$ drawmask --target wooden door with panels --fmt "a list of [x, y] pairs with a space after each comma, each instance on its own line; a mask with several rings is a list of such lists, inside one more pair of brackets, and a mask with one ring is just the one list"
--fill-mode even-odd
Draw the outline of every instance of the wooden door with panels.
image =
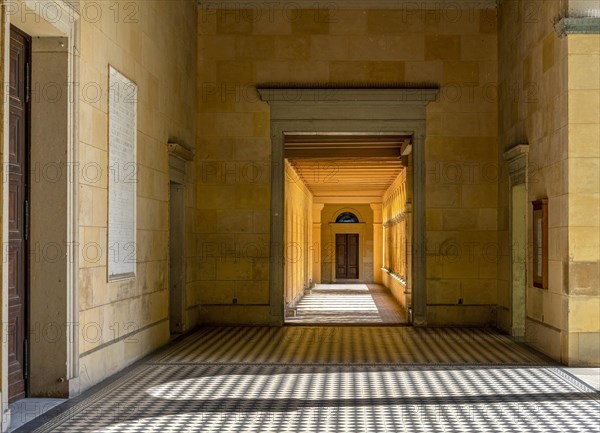
[[336, 234], [336, 279], [358, 279], [359, 259], [359, 234]]
[[10, 37], [9, 106], [10, 113], [9, 122], [9, 148], [8, 161], [9, 201], [8, 222], [9, 230], [8, 265], [8, 401], [12, 402], [25, 397], [27, 393], [28, 365], [28, 344], [27, 340], [28, 324], [28, 276], [29, 188], [30, 120], [30, 84], [31, 38], [16, 28], [11, 26]]

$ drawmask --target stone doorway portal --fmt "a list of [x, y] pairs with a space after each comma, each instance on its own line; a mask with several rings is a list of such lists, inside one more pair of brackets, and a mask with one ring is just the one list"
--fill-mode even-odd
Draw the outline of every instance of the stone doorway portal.
[[262, 99], [270, 104], [270, 125], [272, 150], [270, 236], [272, 246], [270, 250], [269, 287], [270, 321], [274, 326], [284, 324], [286, 307], [285, 294], [285, 266], [286, 262], [285, 245], [285, 209], [286, 157], [286, 139], [291, 134], [366, 134], [401, 135], [411, 137], [413, 168], [410, 182], [414, 199], [412, 209], [414, 223], [412, 227], [411, 262], [411, 322], [416, 325], [427, 325], [427, 306], [425, 280], [425, 151], [424, 147], [426, 106], [437, 97], [438, 88], [379, 88], [343, 87], [321, 88], [272, 85], [268, 87], [257, 88]]

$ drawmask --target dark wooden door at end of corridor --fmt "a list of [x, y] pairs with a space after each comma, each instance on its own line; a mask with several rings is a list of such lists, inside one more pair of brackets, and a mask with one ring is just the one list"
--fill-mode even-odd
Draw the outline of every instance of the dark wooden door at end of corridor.
[[27, 355], [28, 253], [29, 165], [29, 85], [31, 49], [31, 37], [11, 26], [10, 37], [10, 64], [9, 79], [10, 103], [8, 169], [9, 191], [8, 196], [9, 202], [8, 221], [9, 231], [8, 266], [8, 401], [12, 402], [25, 397], [27, 392]]
[[336, 279], [358, 279], [359, 242], [358, 234], [336, 234]]

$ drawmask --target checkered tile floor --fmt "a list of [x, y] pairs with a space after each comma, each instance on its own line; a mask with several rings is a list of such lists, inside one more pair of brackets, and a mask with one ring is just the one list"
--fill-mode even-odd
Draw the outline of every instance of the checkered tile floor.
[[[378, 353], [389, 352], [387, 356], [379, 355], [379, 360], [364, 361], [370, 357], [361, 351], [370, 350], [364, 339], [370, 336], [378, 344], [412, 328], [334, 328], [324, 338], [320, 328], [314, 328], [312, 334], [301, 334], [288, 328], [265, 332], [266, 328], [207, 328], [178, 342], [148, 358], [105, 387], [95, 390], [45, 424], [25, 431], [48, 432], [296, 432], [600, 432], [600, 406], [597, 392], [540, 357], [490, 330], [441, 330], [436, 334], [415, 330], [389, 345], [377, 346]], [[427, 348], [429, 362], [416, 362], [424, 355], [397, 357], [404, 352], [397, 342], [419, 342]], [[351, 355], [340, 362], [328, 355], [331, 347], [338, 349], [349, 344]], [[274, 339], [281, 352], [274, 351], [265, 341]], [[448, 359], [457, 359], [451, 363], [440, 363]]]
[[540, 364], [546, 361], [494, 331], [485, 329], [386, 327], [307, 326], [303, 327], [290, 326], [280, 328], [258, 327], [209, 327], [156, 355], [161, 361], [168, 362], [248, 363], [301, 364], [314, 363], [319, 364], [346, 363], [365, 364], [373, 363], [412, 364]]

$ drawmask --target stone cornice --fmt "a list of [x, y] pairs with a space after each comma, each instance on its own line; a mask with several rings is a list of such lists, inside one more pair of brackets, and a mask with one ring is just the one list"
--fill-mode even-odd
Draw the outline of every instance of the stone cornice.
[[185, 161], [193, 161], [195, 154], [193, 150], [184, 146], [181, 144], [173, 142], [167, 143], [167, 147], [169, 154], [177, 157]]
[[74, 22], [80, 19], [80, 15], [77, 3], [72, 0], [24, 0], [25, 9], [20, 13], [24, 14], [28, 13], [37, 14], [36, 22], [40, 20], [49, 22], [54, 27], [64, 34], [69, 35]]
[[274, 102], [289, 103], [332, 103], [355, 102], [398, 103], [426, 104], [436, 99], [438, 93], [438, 89], [432, 88], [412, 88], [408, 89], [390, 88], [362, 88], [350, 89], [324, 88], [260, 87], [257, 89], [262, 99], [270, 103]]
[[497, 7], [497, 0], [383, 0], [272, 0], [198, 0], [198, 6], [213, 9], [255, 9], [259, 8], [272, 10], [281, 9], [346, 9], [364, 10], [375, 9], [454, 9], [492, 9]]
[[528, 161], [529, 145], [525, 144], [520, 144], [512, 147], [504, 152], [503, 156], [508, 165], [509, 178], [511, 186], [527, 183], [528, 172]]
[[506, 161], [509, 161], [528, 153], [529, 151], [529, 145], [527, 144], [520, 144], [514, 146], [503, 153], [503, 156]]
[[600, 17], [564, 17], [557, 22], [554, 27], [556, 32], [559, 37], [563, 37], [570, 34], [600, 34]]

